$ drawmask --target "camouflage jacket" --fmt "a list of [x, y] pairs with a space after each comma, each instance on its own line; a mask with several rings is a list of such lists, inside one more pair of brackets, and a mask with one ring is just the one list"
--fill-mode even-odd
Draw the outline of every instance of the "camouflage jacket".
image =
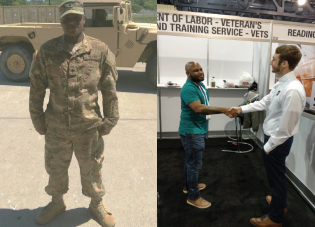
[[[29, 76], [31, 80], [29, 102], [29, 110], [33, 124], [36, 129], [46, 125], [61, 128], [74, 130], [81, 129], [87, 129], [100, 126], [102, 125], [110, 130], [116, 125], [119, 118], [118, 105], [118, 101], [116, 93], [116, 83], [118, 76], [115, 61], [115, 56], [103, 42], [85, 35], [81, 45], [74, 54], [71, 54], [64, 40], [63, 36], [55, 38], [43, 44], [34, 56]], [[103, 99], [103, 110], [104, 118], [102, 117], [98, 103], [98, 87], [100, 87]], [[50, 89], [50, 96], [46, 111], [43, 111], [43, 102], [48, 86]]]

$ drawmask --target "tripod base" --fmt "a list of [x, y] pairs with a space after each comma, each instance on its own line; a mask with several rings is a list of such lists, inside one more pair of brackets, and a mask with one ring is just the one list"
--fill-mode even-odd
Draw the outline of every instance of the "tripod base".
[[[250, 146], [250, 149], [245, 151], [241, 151], [239, 150], [235, 151], [229, 150], [221, 150], [224, 152], [240, 153], [247, 153], [253, 150], [253, 146], [251, 144], [243, 142], [239, 142], [239, 144], [244, 144]], [[232, 141], [227, 141], [230, 143], [236, 143], [238, 142]]]
[[[235, 134], [237, 133], [230, 133], [232, 134], [228, 135], [228, 138], [231, 140], [237, 141], [237, 138], [232, 138], [237, 135]], [[252, 138], [242, 138], [242, 140], [249, 140]]]
[[[224, 152], [243, 153], [247, 153], [253, 150], [253, 146], [251, 144], [243, 142], [242, 139], [243, 141], [242, 135], [242, 131], [241, 127], [242, 127], [241, 123], [240, 116], [236, 116], [238, 117], [235, 117], [236, 136], [237, 137], [236, 140], [238, 141], [227, 141], [230, 143], [237, 145], [237, 151], [227, 150], [221, 150]], [[250, 149], [245, 151], [241, 151], [240, 148], [240, 144], [244, 144], [250, 146]], [[235, 140], [235, 139], [230, 137], [232, 134], [228, 136], [231, 140]], [[240, 134], [239, 136], [238, 125], [238, 124], [239, 122]], [[237, 120], [237, 119], [239, 119], [238, 123]]]

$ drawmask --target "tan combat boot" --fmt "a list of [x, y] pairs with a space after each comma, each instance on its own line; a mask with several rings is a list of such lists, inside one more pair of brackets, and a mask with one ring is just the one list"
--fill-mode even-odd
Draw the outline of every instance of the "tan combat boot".
[[109, 211], [104, 205], [102, 200], [91, 200], [91, 202], [89, 206], [89, 209], [97, 218], [102, 227], [114, 227], [116, 223], [114, 216]]
[[36, 221], [37, 223], [42, 225], [48, 223], [52, 220], [57, 216], [62, 213], [66, 210], [66, 205], [64, 200], [63, 195], [59, 196], [54, 196], [52, 197], [52, 201], [40, 211], [36, 217]]

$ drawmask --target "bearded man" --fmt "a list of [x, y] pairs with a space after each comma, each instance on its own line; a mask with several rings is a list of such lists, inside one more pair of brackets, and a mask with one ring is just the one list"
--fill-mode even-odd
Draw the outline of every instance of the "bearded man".
[[184, 179], [183, 192], [188, 195], [187, 203], [198, 208], [207, 208], [211, 206], [211, 203], [201, 197], [200, 191], [207, 186], [203, 183], [198, 183], [198, 174], [202, 166], [202, 155], [205, 148], [205, 140], [208, 129], [208, 120], [210, 119], [210, 115], [223, 113], [230, 117], [234, 117], [238, 114], [234, 112], [229, 112], [229, 108], [213, 107], [209, 105], [209, 95], [204, 84], [202, 82], [204, 79], [204, 73], [199, 63], [192, 62], [188, 62], [185, 67], [187, 78], [186, 82], [181, 90], [180, 96], [181, 100], [181, 117], [180, 121], [179, 132], [184, 149], [186, 153], [184, 169]]
[[287, 194], [287, 190], [285, 172], [285, 159], [289, 154], [293, 140], [293, 135], [298, 132], [300, 118], [304, 109], [306, 101], [306, 95], [302, 84], [295, 76], [293, 71], [298, 64], [302, 56], [300, 50], [294, 45], [284, 45], [277, 48], [270, 63], [272, 68], [272, 72], [276, 74], [279, 80], [269, 94], [265, 96], [262, 100], [240, 107], [232, 107], [229, 111], [236, 111], [238, 114], [242, 112], [245, 113], [257, 111], [268, 110], [266, 118], [263, 125], [264, 135], [264, 145], [262, 151], [262, 156], [267, 175], [269, 185], [272, 189], [272, 196], [269, 195], [265, 198], [270, 205], [270, 210], [268, 214], [258, 218], [253, 218], [249, 220], [254, 226], [261, 227], [271, 227], [282, 226], [283, 215], [288, 211], [286, 202]]

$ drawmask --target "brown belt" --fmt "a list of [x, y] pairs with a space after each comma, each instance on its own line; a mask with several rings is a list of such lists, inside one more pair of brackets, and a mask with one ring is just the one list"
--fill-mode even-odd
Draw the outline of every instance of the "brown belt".
[[267, 136], [265, 133], [264, 135], [265, 137], [270, 138], [270, 136]]

